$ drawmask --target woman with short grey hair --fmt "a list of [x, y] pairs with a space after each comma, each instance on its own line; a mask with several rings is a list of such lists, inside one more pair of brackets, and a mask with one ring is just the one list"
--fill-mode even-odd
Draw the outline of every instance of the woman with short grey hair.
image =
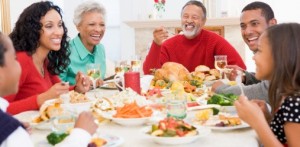
[[90, 63], [95, 63], [100, 64], [101, 76], [100, 80], [97, 81], [97, 86], [101, 85], [106, 72], [106, 58], [104, 46], [100, 42], [104, 35], [105, 31], [105, 15], [106, 11], [103, 5], [95, 1], [85, 1], [76, 8], [74, 12], [74, 17], [73, 21], [78, 31], [78, 35], [69, 42], [70, 46], [69, 47], [71, 53], [70, 57], [71, 63], [65, 71], [60, 76], [61, 80], [68, 81], [72, 86], [75, 82], [75, 76], [78, 71], [86, 72], [86, 65]]

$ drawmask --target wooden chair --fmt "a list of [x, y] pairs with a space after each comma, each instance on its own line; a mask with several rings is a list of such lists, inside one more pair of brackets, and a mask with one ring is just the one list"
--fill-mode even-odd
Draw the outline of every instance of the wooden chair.
[[[223, 37], [224, 37], [224, 26], [204, 26], [204, 28], [203, 29], [211, 31], [216, 33], [217, 34], [218, 34]], [[175, 27], [175, 34], [179, 34], [182, 30], [182, 28], [181, 27], [177, 27], [176, 29]]]

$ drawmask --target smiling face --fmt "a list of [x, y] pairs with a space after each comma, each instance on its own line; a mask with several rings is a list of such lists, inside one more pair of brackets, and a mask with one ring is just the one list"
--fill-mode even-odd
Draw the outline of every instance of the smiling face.
[[99, 43], [103, 37], [103, 36], [105, 32], [105, 22], [104, 17], [101, 13], [94, 11], [90, 12], [87, 12], [83, 14], [82, 19], [78, 26], [77, 27], [78, 32], [79, 30], [81, 40], [86, 48], [91, 51], [92, 51], [95, 45], [99, 44]]
[[273, 60], [271, 47], [267, 38], [267, 33], [263, 33], [260, 37], [258, 41], [258, 47], [253, 57], [254, 62], [255, 60], [256, 68], [256, 72], [255, 77], [260, 80], [270, 80], [271, 78], [274, 67], [274, 62]]
[[261, 34], [270, 26], [276, 23], [276, 21], [275, 19], [271, 19], [268, 23], [266, 19], [262, 14], [262, 13], [261, 9], [257, 9], [253, 10], [247, 10], [241, 13], [240, 21], [241, 33], [243, 38], [246, 44], [249, 46], [250, 50], [255, 51], [257, 48], [258, 39]]
[[53, 10], [48, 11], [45, 16], [41, 18], [42, 30], [41, 28], [40, 35], [40, 41], [39, 39], [40, 44], [39, 48], [45, 48], [43, 49], [58, 51], [61, 47], [61, 43], [62, 37], [64, 32], [62, 24], [63, 22], [60, 15], [59, 14], [56, 10], [52, 9]]
[[181, 18], [181, 22], [183, 33], [188, 39], [192, 39], [196, 37], [199, 33], [201, 29], [204, 25], [206, 20], [204, 17], [204, 15], [203, 10], [199, 7], [195, 5], [188, 5], [183, 9]]
[[19, 63], [16, 58], [15, 50], [10, 39], [6, 36], [1, 35], [0, 38], [0, 39], [3, 39], [3, 42], [2, 40], [0, 41], [1, 43], [4, 42], [4, 46], [7, 50], [4, 54], [4, 65], [2, 66], [0, 66], [0, 96], [2, 96], [12, 94], [17, 92], [18, 90], [19, 80], [21, 73], [21, 68]]

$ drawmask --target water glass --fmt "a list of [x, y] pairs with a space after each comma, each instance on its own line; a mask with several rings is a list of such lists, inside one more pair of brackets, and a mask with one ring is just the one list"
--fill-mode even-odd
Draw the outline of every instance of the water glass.
[[168, 97], [167, 100], [166, 105], [167, 117], [172, 117], [176, 119], [184, 119], [187, 115], [187, 110], [186, 97], [183, 95], [176, 95], [172, 97]]
[[63, 114], [55, 117], [53, 121], [53, 126], [52, 130], [56, 132], [67, 132], [71, 131], [74, 127], [76, 119], [76, 117], [72, 115], [71, 116], [68, 112], [68, 114]]

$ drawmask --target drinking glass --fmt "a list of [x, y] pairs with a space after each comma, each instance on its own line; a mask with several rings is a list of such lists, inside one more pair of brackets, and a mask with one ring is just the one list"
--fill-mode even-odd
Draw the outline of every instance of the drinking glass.
[[220, 71], [221, 78], [223, 79], [223, 71], [225, 68], [226, 65], [227, 67], [227, 55], [218, 55], [214, 56], [215, 58], [215, 60], [214, 65], [216, 69]]
[[141, 57], [138, 55], [133, 55], [131, 58], [131, 67], [132, 71], [136, 71], [139, 72], [140, 71], [141, 63]]
[[174, 95], [172, 94], [168, 96], [167, 99], [166, 105], [167, 117], [172, 117], [176, 119], [184, 119], [187, 115], [187, 106], [186, 99], [185, 95], [182, 94], [178, 95]]
[[55, 117], [52, 123], [53, 123], [52, 131], [63, 133], [64, 132], [69, 132], [73, 129], [75, 124], [76, 118], [75, 116], [68, 114], [70, 113], [64, 113], [66, 114], [62, 114]]
[[89, 77], [93, 84], [93, 89], [97, 88], [96, 87], [96, 82], [99, 78], [100, 80], [101, 74], [100, 69], [100, 65], [101, 64], [91, 63], [86, 65], [87, 71], [87, 76]]
[[123, 65], [121, 61], [115, 61], [115, 73], [116, 75], [123, 74], [124, 74], [125, 70], [124, 67], [124, 63]]

